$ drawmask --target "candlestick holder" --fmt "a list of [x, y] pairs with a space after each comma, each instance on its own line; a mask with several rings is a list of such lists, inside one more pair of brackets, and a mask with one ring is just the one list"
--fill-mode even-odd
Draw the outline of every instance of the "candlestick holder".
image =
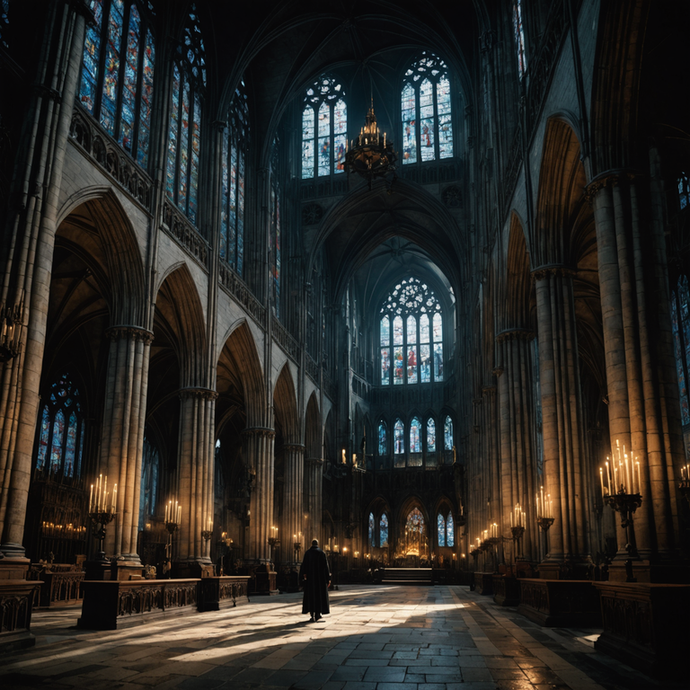
[[88, 513], [88, 515], [94, 525], [95, 531], [92, 535], [99, 541], [99, 549], [96, 555], [96, 561], [106, 562], [105, 553], [103, 548], [103, 544], [106, 534], [106, 527], [114, 518], [116, 514], [114, 511], [100, 510]]
[[213, 530], [202, 530], [201, 533], [202, 538], [206, 541], [210, 540], [213, 534]]
[[[179, 523], [171, 521], [165, 522], [165, 526], [169, 534], [167, 542], [165, 547], [166, 555], [166, 560], [171, 566], [172, 562], [173, 538], [173, 533], [179, 529]], [[168, 571], [168, 577], [172, 576], [171, 568]]]
[[638, 493], [627, 493], [622, 485], [621, 488], [616, 494], [607, 494], [603, 497], [604, 503], [608, 504], [614, 510], [620, 514], [621, 518], [621, 525], [626, 531], [626, 540], [627, 538], [626, 550], [630, 557], [638, 557], [635, 540], [633, 516], [636, 510], [642, 504], [642, 496]]
[[514, 545], [513, 561], [516, 562], [520, 555], [520, 543], [521, 539], [524, 535], [525, 531], [525, 527], [522, 525], [511, 526], [511, 539]]
[[554, 522], [554, 517], [541, 517], [537, 517], [537, 523], [540, 529], [546, 534]]
[[678, 485], [679, 490], [682, 496], [687, 503], [690, 508], [690, 480], [681, 480]]
[[299, 553], [302, 547], [301, 542], [294, 542], [293, 547], [294, 547], [295, 555], [295, 562], [299, 561]]
[[498, 572], [498, 552], [496, 546], [503, 540], [499, 537], [490, 537], [487, 541], [489, 544], [489, 549], [491, 550], [494, 563], [494, 572]]

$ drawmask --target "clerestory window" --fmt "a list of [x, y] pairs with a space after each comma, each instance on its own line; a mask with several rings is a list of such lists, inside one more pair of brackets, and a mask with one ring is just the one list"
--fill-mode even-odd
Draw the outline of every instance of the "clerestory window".
[[307, 179], [341, 173], [344, 169], [347, 135], [347, 108], [343, 86], [330, 76], [322, 75], [306, 92], [302, 114], [302, 179]]
[[690, 424], [690, 406], [688, 392], [688, 377], [690, 361], [690, 291], [687, 275], [681, 275], [678, 279], [675, 290], [671, 292], [671, 306], [672, 328], [680, 401], [681, 421], [683, 426]]
[[249, 145], [249, 124], [247, 99], [244, 81], [241, 81], [235, 92], [228, 116], [228, 123], [223, 133], [222, 174], [222, 192], [220, 256], [241, 275], [243, 270], [244, 246], [245, 198], [246, 190], [245, 183], [247, 163], [246, 159]]
[[420, 59], [413, 63], [405, 73], [401, 95], [401, 111], [403, 151], [403, 164], [409, 164], [453, 157], [453, 136], [450, 80], [445, 62], [431, 53], [424, 51]]
[[89, 6], [96, 20], [87, 26], [83, 51], [79, 98], [85, 109], [99, 121], [102, 127], [143, 167], [147, 167], [150, 138], [155, 52], [151, 4], [129, 0], [90, 0]]
[[385, 300], [380, 310], [380, 385], [408, 385], [443, 381], [443, 319], [441, 307], [432, 290], [418, 279], [410, 277], [400, 282]]
[[183, 32], [183, 39], [175, 53], [173, 65], [172, 99], [168, 138], [168, 150], [166, 180], [167, 193], [192, 223], [197, 223], [202, 115], [202, 109], [207, 77], [206, 72], [205, 51], [196, 7], [193, 3]]
[[524, 27], [522, 9], [522, 0], [513, 0], [513, 27], [519, 78], [522, 79], [527, 69]]

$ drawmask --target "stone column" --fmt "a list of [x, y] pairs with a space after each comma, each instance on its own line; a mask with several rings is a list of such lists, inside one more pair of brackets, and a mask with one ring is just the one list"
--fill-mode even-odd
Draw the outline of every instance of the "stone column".
[[202, 538], [202, 531], [209, 529], [213, 516], [214, 440], [216, 391], [204, 388], [185, 388], [180, 391], [180, 423], [178, 453], [178, 489], [176, 499], [181, 507], [181, 524], [178, 531], [175, 557], [177, 576], [196, 576], [213, 570], [210, 555], [210, 543]]
[[284, 489], [283, 512], [283, 532], [281, 542], [287, 564], [298, 564], [304, 551], [308, 547], [306, 534], [302, 534], [302, 553], [295, 553], [293, 535], [299, 535], [302, 531], [304, 479], [304, 446], [300, 444], [285, 444], [283, 448], [284, 452]]
[[[533, 511], [536, 491], [536, 452], [533, 441], [534, 424], [532, 363], [530, 344], [535, 335], [532, 330], [518, 328], [504, 331], [497, 336], [498, 344], [504, 371], [500, 384], [501, 446], [501, 514], [503, 536], [511, 536], [511, 514], [518, 503], [525, 513], [525, 532], [521, 540], [520, 554], [525, 560], [536, 561], [538, 557], [539, 536], [537, 531], [536, 516]], [[513, 558], [517, 557], [517, 553], [513, 547]]]
[[307, 509], [311, 531], [306, 537], [309, 542], [315, 538], [319, 540], [320, 545], [322, 545], [321, 525], [322, 519], [322, 484], [323, 466], [324, 460], [321, 458], [308, 458], [306, 461], [306, 481]]
[[548, 266], [535, 270], [537, 305], [539, 359], [543, 424], [545, 493], [551, 493], [555, 520], [549, 532], [550, 551], [540, 570], [549, 578], [557, 576], [559, 565], [565, 562], [574, 567], [588, 567], [590, 560], [585, 507], [587, 486], [581, 397], [572, 276], [572, 271], [562, 266]]
[[39, 400], [39, 392], [45, 342], [58, 202], [68, 135], [76, 95], [85, 31], [85, 17], [90, 14], [85, 2], [51, 3], [50, 11], [40, 20], [46, 24], [32, 97], [30, 115], [26, 118], [19, 147], [19, 155], [10, 196], [15, 202], [4, 229], [7, 250], [0, 304], [0, 314], [6, 310], [14, 315], [19, 354], [3, 365], [0, 385], [0, 551], [9, 557], [24, 559], [23, 532], [31, 473]]
[[252, 479], [251, 487], [249, 536], [247, 541], [246, 558], [251, 562], [268, 564], [270, 560], [270, 550], [268, 539], [271, 535], [270, 528], [273, 524], [274, 484], [274, 445], [275, 433], [273, 429], [262, 427], [252, 427], [243, 430], [244, 448], [244, 454]]
[[[640, 209], [641, 180], [630, 171], [618, 171], [597, 177], [589, 186], [588, 195], [593, 204], [596, 229], [608, 393], [608, 406], [611, 447], [615, 448], [617, 440], [640, 461], [642, 504], [635, 514], [634, 525], [637, 547], [647, 573], [636, 573], [638, 580], [655, 579], [648, 567], [653, 564], [672, 564], [676, 561], [678, 509], [674, 477], [684, 462], [677, 384], [669, 308], [667, 265], [663, 224], [649, 222]], [[628, 558], [624, 550], [625, 535], [618, 526], [619, 559]], [[669, 582], [674, 576], [668, 572], [660, 576]]]
[[117, 483], [116, 518], [107, 528], [105, 547], [107, 554], [116, 558], [119, 565], [142, 568], [137, 552], [137, 545], [142, 455], [148, 381], [149, 354], [153, 335], [149, 330], [133, 326], [116, 326], [108, 329], [105, 334], [110, 343], [98, 473], [107, 476], [111, 491]]

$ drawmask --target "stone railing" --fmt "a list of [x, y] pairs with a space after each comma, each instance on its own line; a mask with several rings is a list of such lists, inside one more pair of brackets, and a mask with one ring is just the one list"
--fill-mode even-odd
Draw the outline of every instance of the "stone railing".
[[70, 139], [79, 146], [81, 150], [115, 181], [126, 192], [148, 210], [150, 210], [152, 201], [152, 181], [148, 176], [120, 146], [116, 141], [102, 130], [95, 119], [88, 115], [78, 103], [74, 108], [70, 130]]
[[200, 581], [199, 611], [211, 611], [229, 607], [234, 607], [241, 603], [248, 602], [248, 588], [249, 576], [222, 576], [205, 578]]
[[319, 383], [319, 366], [316, 362], [311, 356], [312, 355], [307, 354], [305, 358], [306, 364], [306, 372], [311, 379], [317, 386]]
[[518, 612], [543, 626], [575, 627], [582, 626], [595, 626], [600, 624], [601, 614], [598, 592], [590, 581], [576, 580], [553, 580], [530, 578], [520, 578], [520, 601]]
[[253, 294], [244, 281], [225, 263], [221, 261], [219, 267], [219, 279], [221, 285], [245, 310], [261, 327], [265, 329], [267, 324], [266, 317], [266, 309]]
[[273, 317], [273, 323], [272, 321], [274, 338], [289, 357], [295, 362], [299, 362], [299, 355], [300, 349], [297, 341], [280, 322], [277, 318]]
[[201, 235], [191, 222], [186, 218], [182, 212], [178, 210], [170, 200], [165, 198], [163, 208], [163, 217], [161, 229], [169, 235], [206, 269], [208, 268], [208, 261], [210, 250], [208, 243]]

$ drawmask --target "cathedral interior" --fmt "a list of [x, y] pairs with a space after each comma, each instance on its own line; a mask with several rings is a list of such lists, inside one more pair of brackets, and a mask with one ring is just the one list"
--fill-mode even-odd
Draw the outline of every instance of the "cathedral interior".
[[[690, 27], [690, 4], [665, 0], [294, 0], [242, 3], [193, 0], [0, 0], [0, 210], [3, 283], [0, 305], [0, 647], [32, 644], [31, 610], [79, 601], [85, 626], [142, 613], [123, 609], [123, 588], [180, 581], [180, 605], [296, 591], [298, 566], [312, 539], [319, 539], [339, 587], [417, 577], [477, 591], [545, 626], [597, 621], [600, 650], [651, 673], [673, 665], [689, 646], [688, 630], [669, 637], [672, 616], [690, 615], [690, 378], [690, 101], [681, 49]], [[104, 586], [120, 588], [113, 612], [97, 596]]]

